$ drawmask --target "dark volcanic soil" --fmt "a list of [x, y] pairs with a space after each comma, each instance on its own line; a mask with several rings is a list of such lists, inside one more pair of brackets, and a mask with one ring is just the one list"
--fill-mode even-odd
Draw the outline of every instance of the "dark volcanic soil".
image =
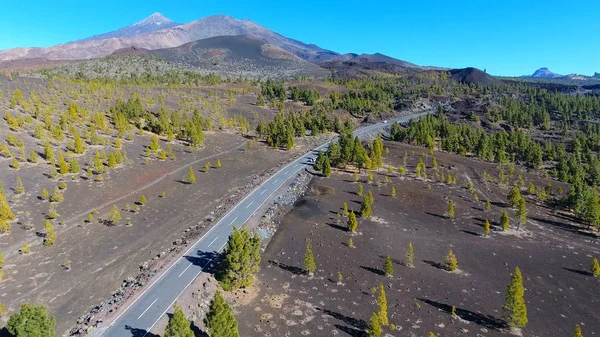
[[[523, 273], [529, 324], [523, 331], [524, 336], [569, 336], [577, 323], [581, 326], [585, 336], [600, 334], [599, 293], [600, 281], [586, 274], [593, 256], [600, 256], [600, 245], [597, 235], [581, 230], [563, 215], [554, 212], [525, 193], [529, 217], [524, 231], [503, 233], [496, 226], [503, 209], [508, 209], [512, 225], [516, 225], [515, 211], [505, 206], [508, 189], [482, 177], [483, 170], [497, 177], [498, 170], [491, 164], [441, 153], [435, 153], [441, 172], [455, 176], [458, 184], [450, 186], [435, 180], [430, 156], [427, 160], [429, 180], [415, 179], [414, 168], [422, 149], [389, 142], [390, 152], [383, 161], [397, 168], [405, 151], [409, 152], [406, 177], [390, 174], [391, 181], [378, 187], [363, 181], [365, 192], [372, 189], [375, 199], [372, 220], [359, 219], [358, 234], [352, 235], [345, 230], [346, 217], [337, 215], [345, 201], [350, 208], [359, 211], [361, 197], [355, 196], [357, 185], [349, 173], [335, 172], [332, 178], [315, 178], [309, 192], [286, 217], [264, 254], [261, 271], [257, 278], [259, 293], [252, 302], [236, 307], [241, 334], [245, 336], [366, 336], [364, 330], [372, 312], [376, 310], [376, 295], [371, 290], [383, 283], [387, 293], [389, 321], [396, 326], [396, 331], [384, 326], [384, 336], [426, 336], [430, 330], [438, 336], [499, 336], [508, 334], [501, 310], [511, 273], [517, 265]], [[305, 239], [311, 239], [318, 270], [312, 279], [302, 273]], [[460, 271], [451, 273], [439, 268], [438, 264], [451, 248], [458, 257]], [[416, 251], [415, 269], [402, 265], [409, 241]], [[382, 275], [384, 259], [389, 254], [394, 261], [394, 274], [392, 279]], [[453, 221], [445, 216], [448, 197], [456, 203], [456, 217]], [[489, 237], [481, 237], [483, 220], [490, 219], [494, 228]], [[522, 172], [525, 183], [531, 182], [544, 186], [547, 180]], [[464, 187], [471, 180], [480, 202]], [[487, 197], [492, 201], [492, 211], [484, 211]], [[397, 190], [396, 199], [389, 196], [392, 184]], [[350, 236], [354, 239], [355, 249], [347, 246]], [[451, 316], [451, 306], [456, 306], [457, 318]], [[374, 179], [384, 181], [383, 170]], [[338, 284], [338, 272], [344, 277]], [[510, 181], [516, 180], [518, 172]]]

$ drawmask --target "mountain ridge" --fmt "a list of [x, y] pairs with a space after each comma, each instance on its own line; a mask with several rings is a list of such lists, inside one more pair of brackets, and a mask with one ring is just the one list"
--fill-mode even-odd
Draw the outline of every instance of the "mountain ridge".
[[166, 29], [181, 25], [181, 23], [174, 22], [164, 16], [160, 12], [156, 12], [151, 15], [131, 25], [112, 31], [95, 35], [79, 40], [72, 42], [81, 42], [95, 40], [102, 40], [112, 38], [132, 37], [138, 35], [149, 33], [162, 29]]

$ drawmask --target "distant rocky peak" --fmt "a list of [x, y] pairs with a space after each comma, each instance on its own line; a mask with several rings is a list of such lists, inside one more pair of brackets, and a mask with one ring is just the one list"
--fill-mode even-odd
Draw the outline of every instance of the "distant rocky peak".
[[166, 23], [172, 23], [172, 21], [165, 17], [160, 13], [156, 12], [154, 13], [148, 17], [134, 24], [133, 26], [155, 25], [159, 25], [158, 26], [162, 25]]

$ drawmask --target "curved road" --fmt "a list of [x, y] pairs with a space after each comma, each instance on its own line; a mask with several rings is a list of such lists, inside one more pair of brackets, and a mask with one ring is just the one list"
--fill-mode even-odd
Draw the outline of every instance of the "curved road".
[[[204, 235], [186, 251], [184, 255], [178, 259], [157, 279], [149, 286], [107, 327], [97, 330], [96, 336], [141, 337], [145, 336], [174, 303], [181, 294], [210, 263], [215, 256], [223, 249], [234, 226], [238, 227], [246, 223], [263, 204], [282, 186], [303, 169], [310, 165], [317, 155], [319, 150], [326, 150], [328, 142], [295, 160], [270, 177], [243, 199], [232, 209]], [[395, 121], [401, 122], [427, 114], [419, 113], [391, 119], [387, 122], [369, 125], [356, 130], [354, 134], [360, 137], [378, 130]]]

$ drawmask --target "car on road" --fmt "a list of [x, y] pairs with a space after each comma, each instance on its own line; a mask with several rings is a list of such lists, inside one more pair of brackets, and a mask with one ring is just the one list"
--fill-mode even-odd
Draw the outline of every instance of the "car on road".
[[308, 163], [310, 164], [314, 164], [315, 163], [315, 159], [313, 158], [308, 158]]

